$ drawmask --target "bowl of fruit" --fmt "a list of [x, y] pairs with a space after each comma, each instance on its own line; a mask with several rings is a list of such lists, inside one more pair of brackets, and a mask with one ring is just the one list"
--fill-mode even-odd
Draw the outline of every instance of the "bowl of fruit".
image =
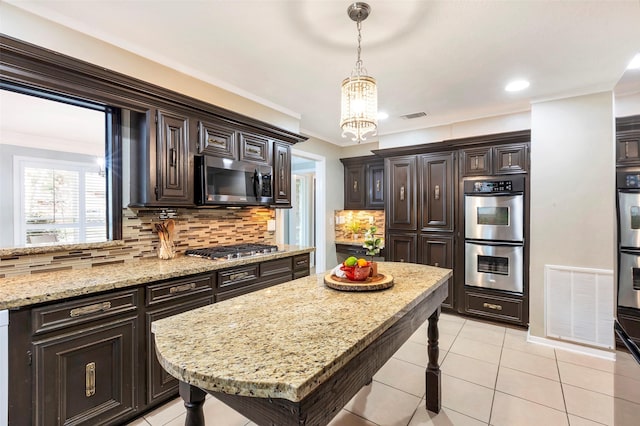
[[361, 258], [359, 259], [353, 256], [351, 256], [344, 261], [340, 268], [345, 274], [347, 279], [354, 281], [365, 281], [369, 276], [371, 272], [371, 262]]

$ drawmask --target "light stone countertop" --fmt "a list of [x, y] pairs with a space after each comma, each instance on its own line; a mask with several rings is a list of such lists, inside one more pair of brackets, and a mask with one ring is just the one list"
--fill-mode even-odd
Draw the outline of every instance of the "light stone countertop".
[[347, 292], [334, 290], [325, 286], [323, 273], [299, 279], [153, 322], [152, 327], [160, 363], [172, 376], [205, 390], [248, 396], [282, 398], [293, 401], [299, 401], [370, 344], [407, 312], [431, 294], [451, 277], [452, 270], [423, 265], [406, 263], [379, 262], [378, 272], [394, 276], [394, 286], [386, 290], [369, 292]]
[[279, 252], [231, 260], [214, 260], [182, 255], [170, 260], [147, 259], [119, 264], [105, 265], [91, 268], [49, 272], [11, 277], [0, 278], [0, 310], [24, 307], [36, 304], [61, 300], [73, 297], [134, 286], [151, 282], [234, 267], [312, 252], [316, 248], [287, 245], [279, 245]]

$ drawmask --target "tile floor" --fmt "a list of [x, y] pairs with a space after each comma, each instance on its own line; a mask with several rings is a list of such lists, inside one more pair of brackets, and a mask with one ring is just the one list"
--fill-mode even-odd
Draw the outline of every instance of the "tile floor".
[[[525, 331], [442, 313], [440, 323], [440, 358], [442, 374], [442, 411], [436, 415], [425, 410], [424, 391], [424, 373], [427, 362], [426, 339], [426, 323], [406, 342], [375, 376], [372, 384], [361, 389], [332, 422], [329, 426], [363, 426], [386, 425], [392, 426], [445, 425], [479, 426], [483, 425], [510, 426], [545, 425], [589, 426], [593, 425], [640, 426], [640, 366], [626, 353], [619, 351], [615, 362], [526, 342]], [[128, 426], [183, 426], [185, 417], [182, 401], [177, 399], [133, 422]], [[212, 426], [255, 426], [255, 424], [210, 396], [204, 404], [206, 423]]]

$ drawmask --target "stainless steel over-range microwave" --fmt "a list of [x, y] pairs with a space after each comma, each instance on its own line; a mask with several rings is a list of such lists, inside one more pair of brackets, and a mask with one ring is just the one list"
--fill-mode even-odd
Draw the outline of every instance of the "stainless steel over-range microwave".
[[244, 206], [273, 205], [273, 190], [272, 167], [264, 164], [257, 164], [204, 155], [205, 156], [195, 156], [195, 177], [194, 181], [195, 193], [195, 203], [202, 206], [211, 205]]

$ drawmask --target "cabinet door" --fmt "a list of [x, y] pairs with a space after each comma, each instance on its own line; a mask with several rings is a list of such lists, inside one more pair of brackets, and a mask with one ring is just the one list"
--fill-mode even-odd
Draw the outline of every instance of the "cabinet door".
[[522, 173], [528, 171], [527, 145], [523, 144], [516, 144], [512, 145], [506, 145], [498, 146], [493, 148], [493, 154], [495, 170], [495, 174], [503, 174]]
[[385, 241], [385, 248], [387, 256], [390, 261], [415, 263], [417, 258], [416, 254], [417, 250], [417, 238], [416, 234], [394, 233], [389, 232]]
[[236, 133], [234, 130], [221, 125], [215, 124], [208, 122], [200, 121], [198, 128], [198, 153], [236, 160], [238, 159], [238, 151], [236, 143]]
[[428, 154], [420, 157], [421, 162], [420, 173], [421, 177], [420, 181], [421, 193], [421, 226], [423, 230], [436, 230], [453, 231], [453, 162], [451, 153], [446, 154]]
[[357, 209], [355, 210], [365, 209], [365, 168], [364, 164], [359, 164], [357, 165], [345, 165], [344, 170], [345, 176], [344, 181], [345, 185], [344, 190], [344, 209]]
[[384, 162], [378, 162], [371, 164], [367, 164], [365, 172], [367, 182], [366, 195], [366, 208], [371, 209], [384, 209]]
[[417, 230], [416, 195], [416, 156], [391, 157], [385, 160], [385, 174], [388, 178], [386, 199], [387, 203], [386, 213], [388, 226], [389, 229], [410, 230]]
[[192, 180], [192, 160], [189, 154], [189, 118], [164, 111], [157, 111], [157, 169], [156, 200], [161, 203], [192, 205], [193, 201]]
[[118, 423], [116, 419], [132, 414], [137, 408], [136, 387], [138, 370], [136, 332], [138, 327], [137, 316], [125, 318], [60, 336], [34, 342], [34, 377], [36, 382], [35, 389], [35, 425], [93, 424]]
[[616, 134], [616, 143], [617, 165], [622, 166], [640, 165], [640, 130], [630, 130], [628, 131], [618, 131]]
[[146, 323], [147, 375], [146, 385], [147, 393], [146, 404], [153, 404], [178, 393], [178, 380], [166, 372], [159, 362], [157, 358], [154, 336], [151, 332], [151, 323], [157, 320], [211, 304], [213, 303], [213, 293], [211, 290], [208, 296], [186, 301], [182, 300], [178, 304], [174, 303], [166, 303], [157, 308], [146, 313]]
[[463, 176], [488, 175], [492, 174], [492, 168], [491, 147], [482, 147], [484, 148], [463, 149], [461, 158], [462, 164], [461, 170]]
[[277, 207], [291, 207], [291, 168], [290, 145], [283, 143], [276, 142], [274, 145], [274, 166], [273, 170], [274, 199]]
[[271, 140], [265, 137], [251, 133], [241, 132], [239, 134], [240, 150], [240, 160], [266, 164], [271, 164]]
[[[424, 234], [420, 236], [420, 263], [433, 266], [452, 269], [453, 267], [453, 235], [426, 235]], [[454, 281], [451, 277], [448, 282], [448, 287], [449, 293], [442, 305], [453, 308], [454, 290], [453, 285]]]

